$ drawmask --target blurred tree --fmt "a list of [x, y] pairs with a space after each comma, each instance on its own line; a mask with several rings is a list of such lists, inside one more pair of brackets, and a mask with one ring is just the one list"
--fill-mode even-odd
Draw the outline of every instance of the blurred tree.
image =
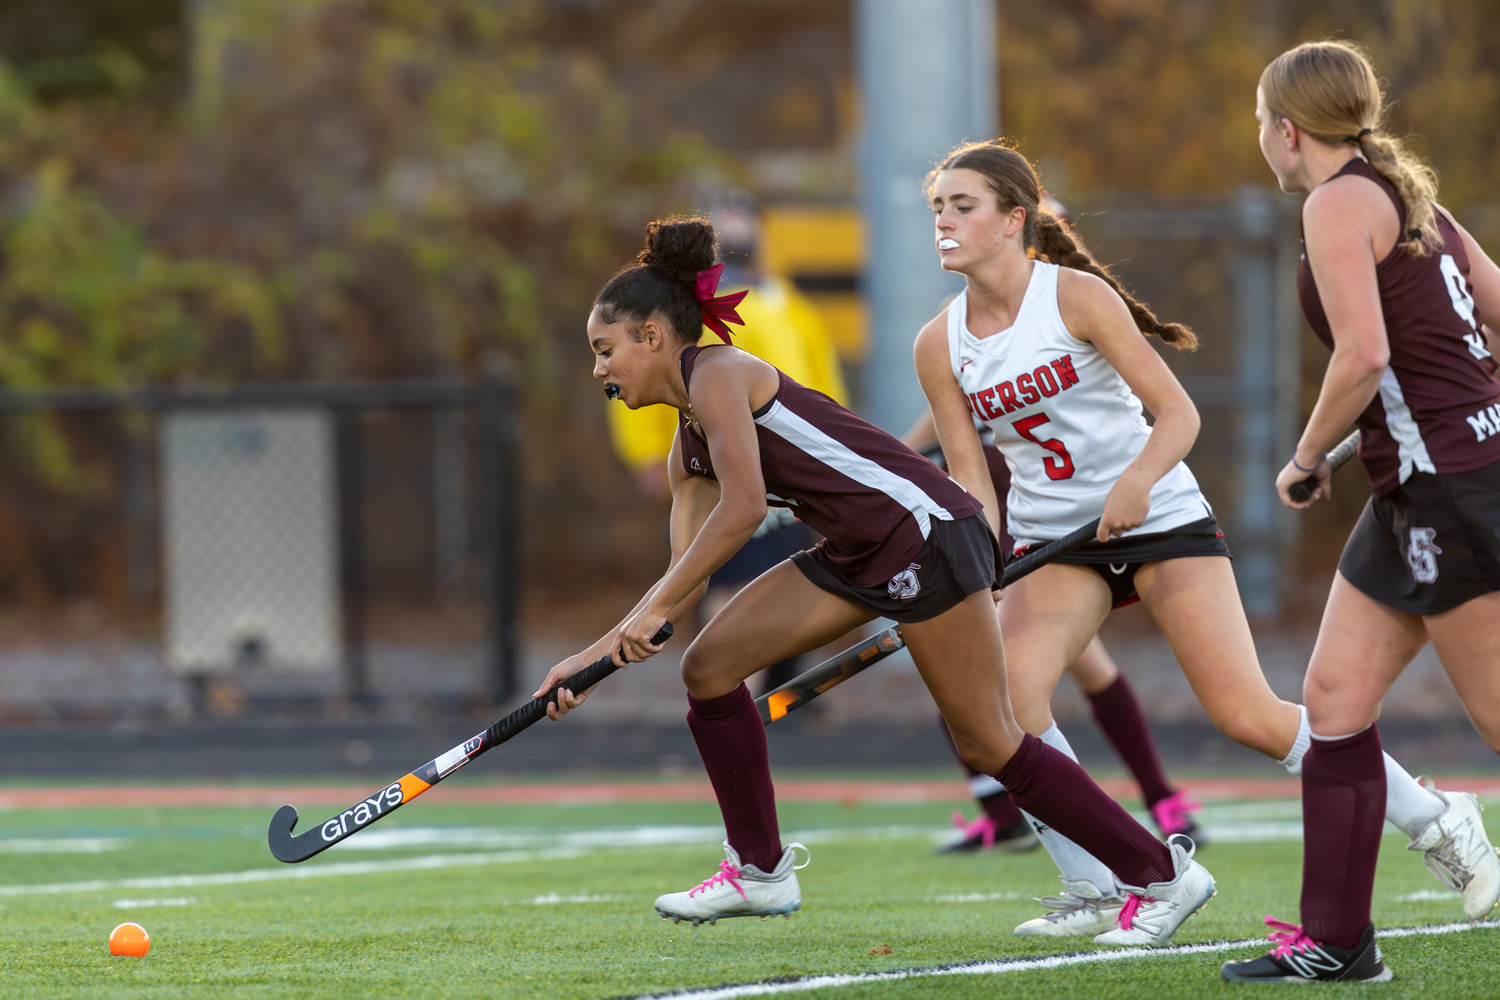
[[1390, 127], [1399, 134], [1411, 134], [1414, 145], [1440, 172], [1442, 200], [1453, 208], [1500, 200], [1500, 130], [1484, 126], [1500, 114], [1500, 50], [1488, 43], [1500, 26], [1500, 5], [1457, 0], [1060, 0], [1050, 4], [1001, 3], [1002, 122], [1028, 155], [1043, 162], [1045, 183], [1059, 191], [1223, 191], [1248, 183], [1264, 185], [1274, 181], [1259, 155], [1253, 116], [1256, 83], [1266, 62], [1296, 43], [1335, 35], [1366, 44], [1393, 102]]

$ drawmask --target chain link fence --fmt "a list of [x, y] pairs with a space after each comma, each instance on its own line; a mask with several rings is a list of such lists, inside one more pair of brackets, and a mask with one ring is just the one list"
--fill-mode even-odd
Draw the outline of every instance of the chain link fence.
[[515, 391], [507, 376], [454, 380], [0, 392], [0, 718], [43, 720], [288, 714], [319, 718], [356, 704], [462, 705], [504, 701], [515, 693], [517, 663], [518, 433]]

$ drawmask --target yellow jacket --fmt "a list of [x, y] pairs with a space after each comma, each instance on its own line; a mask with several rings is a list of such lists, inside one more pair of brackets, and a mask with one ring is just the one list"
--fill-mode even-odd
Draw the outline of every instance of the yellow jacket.
[[[823, 393], [847, 406], [848, 393], [833, 343], [822, 319], [806, 297], [784, 279], [772, 277], [750, 291], [737, 310], [746, 323], [743, 327], [731, 326], [734, 345], [768, 362], [802, 385]], [[619, 458], [633, 471], [666, 460], [679, 422], [677, 409], [659, 404], [632, 410], [617, 401], [606, 406], [612, 441]], [[718, 343], [717, 336], [710, 336], [705, 342]]]

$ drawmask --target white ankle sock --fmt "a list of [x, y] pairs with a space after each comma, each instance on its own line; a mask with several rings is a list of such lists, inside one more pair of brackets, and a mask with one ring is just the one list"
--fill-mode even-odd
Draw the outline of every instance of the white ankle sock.
[[[1117, 895], [1116, 880], [1110, 869], [1074, 842], [1027, 814], [1023, 813], [1058, 868], [1063, 879], [1070, 881], [1086, 881], [1092, 883], [1105, 898]], [[1043, 742], [1066, 755], [1076, 763], [1077, 756], [1055, 723], [1040, 737]]]
[[1418, 783], [1406, 770], [1386, 752], [1384, 756], [1387, 786], [1386, 819], [1413, 840], [1446, 810], [1447, 802], [1441, 796]]
[[1279, 762], [1294, 776], [1301, 777], [1302, 760], [1310, 744], [1312, 738], [1306, 706], [1299, 705], [1300, 718], [1298, 730], [1291, 751]]

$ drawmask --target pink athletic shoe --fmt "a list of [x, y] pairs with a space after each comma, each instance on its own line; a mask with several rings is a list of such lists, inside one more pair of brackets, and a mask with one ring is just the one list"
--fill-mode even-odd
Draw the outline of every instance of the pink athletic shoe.
[[1189, 813], [1202, 809], [1201, 804], [1189, 799], [1185, 791], [1178, 791], [1172, 795], [1153, 804], [1150, 810], [1164, 840], [1177, 833], [1189, 837], [1200, 848], [1207, 840]]

